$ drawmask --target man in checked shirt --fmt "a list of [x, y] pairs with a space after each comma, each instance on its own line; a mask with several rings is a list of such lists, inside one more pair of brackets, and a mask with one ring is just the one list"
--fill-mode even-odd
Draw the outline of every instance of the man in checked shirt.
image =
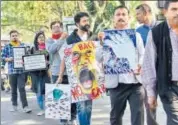
[[166, 20], [155, 27], [149, 32], [145, 51], [145, 55], [142, 67], [142, 81], [147, 91], [148, 97], [148, 103], [150, 107], [150, 109], [154, 110], [155, 109], [157, 105], [156, 98], [156, 93], [158, 93], [163, 104], [164, 109], [167, 115], [167, 125], [178, 125], [178, 0], [170, 0], [165, 2], [165, 14]]
[[14, 64], [13, 57], [14, 59], [13, 52], [13, 47], [25, 47], [25, 44], [21, 42], [20, 43], [19, 36], [19, 32], [16, 30], [11, 30], [9, 34], [10, 36], [10, 43], [5, 46], [2, 52], [2, 60], [8, 63], [8, 68], [9, 82], [11, 86], [11, 96], [12, 106], [13, 104], [12, 109], [9, 110], [12, 112], [16, 112], [18, 109], [17, 91], [17, 87], [18, 87], [20, 95], [21, 103], [22, 101], [23, 112], [28, 113], [30, 113], [32, 109], [28, 108], [28, 104], [26, 96], [25, 86], [26, 80], [26, 75], [23, 71], [23, 68], [17, 69], [14, 68]]

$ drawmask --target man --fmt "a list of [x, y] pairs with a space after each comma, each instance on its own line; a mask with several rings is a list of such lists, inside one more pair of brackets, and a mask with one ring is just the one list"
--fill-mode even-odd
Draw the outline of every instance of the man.
[[[144, 44], [145, 47], [146, 43], [147, 37], [149, 31], [159, 23], [155, 21], [154, 21], [152, 16], [152, 12], [150, 6], [146, 4], [142, 4], [136, 7], [136, 16], [137, 20], [140, 24], [144, 24], [142, 25], [135, 30], [139, 33], [140, 33], [141, 36], [143, 40]], [[147, 118], [147, 125], [157, 125], [156, 118], [156, 107], [154, 110], [150, 110], [147, 100], [147, 97], [145, 97], [145, 103]]]
[[142, 4], [136, 7], [136, 18], [139, 23], [140, 24], [144, 24], [142, 25], [135, 30], [139, 33], [140, 33], [144, 43], [144, 47], [146, 44], [147, 36], [150, 29], [151, 29], [157, 25], [158, 23], [157, 21], [153, 20], [152, 13], [150, 6], [146, 4]]
[[18, 110], [17, 105], [18, 107], [17, 98], [17, 87], [18, 87], [20, 94], [20, 98], [22, 103], [23, 111], [26, 113], [30, 113], [31, 111], [32, 110], [28, 108], [28, 105], [26, 96], [25, 85], [27, 78], [26, 74], [24, 73], [22, 68], [20, 69], [14, 69], [14, 65], [13, 58], [14, 58], [13, 51], [13, 47], [23, 47], [25, 46], [24, 43], [20, 42], [19, 38], [19, 34], [18, 31], [14, 30], [10, 31], [10, 43], [5, 46], [2, 52], [2, 60], [8, 63], [8, 70], [9, 80], [11, 87], [11, 97], [12, 105], [13, 105], [12, 109], [9, 110], [12, 112], [16, 111]]
[[[136, 39], [136, 46], [133, 45], [135, 44], [130, 44], [139, 52], [134, 55], [139, 58], [137, 63], [137, 61], [134, 63], [138, 64], [137, 68], [137, 72], [131, 71], [133, 72], [129, 72], [111, 75], [109, 74], [105, 74], [105, 80], [108, 79], [108, 81], [105, 81], [107, 86], [108, 85], [109, 85], [108, 89], [109, 89], [111, 103], [110, 124], [113, 125], [122, 125], [122, 119], [126, 105], [128, 100], [130, 105], [131, 111], [131, 124], [134, 125], [143, 125], [144, 123], [144, 110], [143, 105], [144, 95], [144, 91], [143, 87], [136, 78], [136, 75], [139, 75], [140, 73], [141, 66], [144, 53], [144, 48], [142, 39], [139, 33], [135, 33]], [[130, 20], [129, 12], [128, 8], [124, 6], [119, 6], [115, 8], [115, 9], [113, 17], [114, 27], [115, 30], [124, 30], [129, 28], [129, 18]], [[103, 60], [105, 63], [107, 53], [104, 54], [104, 58], [98, 55], [103, 55], [99, 52], [97, 55], [98, 60]], [[105, 34], [103, 33], [99, 33], [98, 36], [101, 41], [105, 38]], [[118, 41], [110, 41], [111, 42], [115, 42], [115, 43], [119, 42], [128, 43], [128, 41], [118, 39]], [[127, 50], [123, 53], [127, 54], [125, 55], [129, 54]], [[123, 66], [119, 68], [124, 68], [125, 65], [121, 65]], [[126, 37], [124, 37], [120, 39], [124, 39]], [[118, 63], [114, 64], [118, 66]], [[127, 43], [127, 47], [129, 47]], [[109, 55], [112, 56], [113, 54]]]
[[178, 123], [178, 76], [177, 72], [178, 68], [178, 53], [178, 19], [178, 0], [170, 0], [165, 2], [165, 13], [166, 21], [165, 21], [161, 23], [150, 31], [148, 35], [148, 37], [143, 64], [142, 73], [142, 77], [143, 83], [147, 91], [149, 107], [154, 110], [157, 104], [156, 101], [156, 94], [158, 93], [163, 104], [164, 109], [167, 115], [167, 125], [177, 125]]
[[68, 33], [62, 32], [62, 28], [63, 24], [59, 21], [55, 21], [51, 23], [50, 27], [52, 31], [52, 37], [47, 39], [46, 46], [46, 48], [50, 55], [51, 66], [50, 70], [51, 69], [52, 78], [52, 82], [55, 83], [58, 78], [58, 75], [60, 70], [59, 68], [61, 63], [61, 59], [59, 53], [59, 52], [65, 42], [66, 42], [67, 34]]
[[[60, 65], [61, 65], [63, 59], [62, 55], [59, 54], [60, 50], [61, 52], [63, 48], [62, 48], [64, 44], [66, 41], [67, 35], [68, 37], [67, 33], [63, 32], [62, 31], [63, 24], [59, 21], [55, 21], [51, 23], [50, 27], [52, 31], [52, 37], [47, 40], [46, 44], [46, 48], [50, 55], [51, 72], [52, 76], [52, 82], [55, 83], [56, 83], [59, 77], [60, 71], [61, 70], [62, 70]], [[76, 106], [72, 104], [72, 120], [69, 122], [73, 122], [75, 120], [75, 116], [76, 112], [75, 113]], [[70, 123], [66, 120], [60, 120], [60, 125], [63, 125], [68, 124]]]
[[[74, 31], [67, 39], [67, 43], [68, 45], [77, 43], [83, 41], [89, 40], [92, 35], [93, 34], [89, 31], [90, 27], [89, 16], [87, 13], [83, 12], [80, 12], [76, 14], [74, 18], [75, 23], [77, 27], [76, 31], [75, 29]], [[77, 105], [77, 109], [78, 117], [80, 125], [90, 125], [91, 123], [90, 124], [92, 109], [92, 100], [86, 100], [88, 101], [78, 102]]]

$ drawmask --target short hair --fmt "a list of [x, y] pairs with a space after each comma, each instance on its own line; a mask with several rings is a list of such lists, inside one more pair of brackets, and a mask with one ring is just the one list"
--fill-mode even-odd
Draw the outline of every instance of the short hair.
[[170, 4], [171, 3], [178, 2], [178, 0], [167, 0], [166, 2], [165, 0], [164, 7], [166, 9], [168, 9]]
[[118, 6], [114, 8], [114, 12], [113, 15], [114, 15], [116, 10], [120, 9], [124, 9], [123, 8], [127, 10], [129, 15], [130, 11], [129, 10], [126, 6], [122, 5], [119, 5], [121, 6]]
[[83, 17], [89, 17], [89, 14], [85, 12], [81, 12], [77, 13], [74, 17], [75, 24], [80, 22], [80, 19]]
[[151, 13], [152, 11], [151, 12], [151, 7], [147, 4], [142, 4], [136, 7], [136, 11], [137, 10], [139, 9], [146, 13], [147, 12]]
[[10, 37], [12, 33], [17, 33], [18, 34], [20, 33], [16, 30], [11, 30], [9, 33]]
[[53, 21], [52, 23], [51, 21], [50, 27], [52, 30], [52, 26], [58, 23], [58, 25], [59, 23], [62, 28], [63, 24], [61, 21]]

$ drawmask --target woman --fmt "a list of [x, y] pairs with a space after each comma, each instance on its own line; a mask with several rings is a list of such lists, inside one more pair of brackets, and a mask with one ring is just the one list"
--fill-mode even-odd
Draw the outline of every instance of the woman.
[[49, 67], [49, 55], [45, 48], [45, 36], [44, 32], [41, 31], [37, 33], [34, 40], [34, 46], [31, 51], [31, 54], [45, 54], [47, 65], [47, 69], [45, 70], [40, 70], [31, 72], [32, 84], [32, 90], [36, 93], [37, 97], [37, 102], [41, 111], [36, 115], [41, 116], [45, 114], [44, 109], [45, 106], [44, 105], [45, 97], [44, 99], [45, 91], [45, 83], [50, 83], [50, 79], [48, 71]]

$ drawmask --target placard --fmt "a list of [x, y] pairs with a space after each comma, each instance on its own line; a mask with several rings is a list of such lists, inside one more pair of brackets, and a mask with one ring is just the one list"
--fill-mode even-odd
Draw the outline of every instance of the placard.
[[45, 56], [44, 54], [35, 54], [33, 55], [27, 55], [23, 56], [24, 66], [24, 70], [27, 71], [35, 71], [42, 70], [47, 68]]
[[104, 58], [104, 73], [107, 74], [122, 74], [132, 72], [137, 68], [138, 62], [136, 56], [136, 39], [135, 30], [133, 29], [128, 29], [126, 30], [108, 30], [104, 31], [105, 33], [105, 37], [103, 45], [103, 55], [105, 55]]
[[13, 58], [14, 64], [14, 68], [18, 68], [16, 69], [20, 68], [23, 68], [23, 63], [22, 58], [25, 54], [26, 50], [25, 52], [25, 47], [13, 47], [13, 54], [14, 60]]
[[46, 118], [57, 119], [63, 119], [70, 120], [71, 118], [71, 98], [70, 85], [58, 84], [59, 85], [53, 84], [45, 84], [45, 116]]
[[91, 100], [100, 98], [105, 91], [104, 82], [104, 75], [102, 72], [102, 66], [98, 63], [97, 63], [95, 55], [96, 53], [96, 47], [94, 43], [94, 41], [81, 41], [83, 42], [79, 42], [76, 44], [70, 45], [65, 48], [64, 52], [64, 56], [67, 73], [69, 82], [71, 86], [72, 103], [88, 100]]

